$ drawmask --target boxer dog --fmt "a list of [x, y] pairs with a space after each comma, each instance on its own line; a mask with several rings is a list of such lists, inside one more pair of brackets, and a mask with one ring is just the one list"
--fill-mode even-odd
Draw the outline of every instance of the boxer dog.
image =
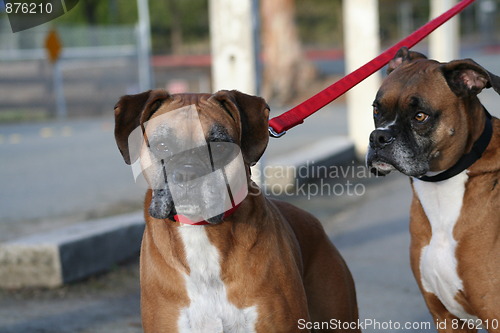
[[[115, 107], [115, 139], [127, 164], [139, 164], [149, 185], [145, 200], [145, 214], [146, 226], [141, 249], [141, 308], [144, 331], [153, 333], [198, 332], [209, 333], [262, 332], [310, 332], [317, 322], [324, 328], [313, 332], [335, 331], [323, 323], [333, 321], [355, 323], [358, 317], [354, 284], [349, 270], [336, 248], [329, 240], [319, 221], [311, 215], [287, 203], [266, 199], [250, 178], [250, 166], [257, 162], [267, 146], [269, 108], [263, 99], [236, 91], [220, 91], [214, 94], [169, 94], [161, 89], [123, 96]], [[338, 331], [359, 331], [355, 329]]]
[[480, 102], [477, 96], [483, 89], [492, 87], [500, 94], [500, 79], [470, 59], [460, 60], [443, 63], [427, 59], [424, 55], [401, 48], [388, 66], [388, 76], [384, 79], [373, 104], [373, 112], [376, 129], [371, 133], [367, 164], [376, 173], [384, 175], [395, 169], [411, 177], [413, 196], [410, 219], [411, 245], [411, 266], [423, 296], [440, 332], [475, 332], [481, 326], [491, 332], [499, 332], [500, 308], [500, 184], [500, 122], [489, 114]]

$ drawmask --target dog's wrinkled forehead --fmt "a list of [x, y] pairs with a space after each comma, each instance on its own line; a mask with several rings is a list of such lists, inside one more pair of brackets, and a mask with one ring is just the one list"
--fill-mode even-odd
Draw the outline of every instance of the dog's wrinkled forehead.
[[135, 129], [130, 135], [128, 139], [129, 152], [132, 162], [136, 161], [139, 157], [144, 147], [143, 142], [151, 149], [172, 155], [195, 149], [199, 147], [204, 146], [209, 142], [224, 142], [239, 145], [239, 132], [237, 126], [224, 126], [224, 124], [234, 120], [224, 111], [208, 102], [201, 104], [194, 104], [182, 106], [182, 103], [166, 101], [154, 107], [149, 119], [143, 122], [141, 126]]
[[389, 75], [385, 78], [376, 96], [374, 103], [377, 106], [390, 106], [391, 108], [398, 109], [414, 105], [420, 100], [422, 96], [430, 95], [435, 90], [437, 85], [446, 87], [446, 82], [439, 68], [439, 63], [432, 60], [421, 59], [404, 64], [397, 68]]
[[411, 62], [405, 63], [393, 70], [384, 80], [381, 87], [386, 87], [390, 86], [396, 88], [401, 88], [407, 90], [413, 87], [429, 84], [435, 79], [442, 76], [439, 67], [439, 62], [433, 60], [423, 59], [419, 59]]
[[239, 141], [240, 129], [233, 116], [219, 104], [209, 99], [210, 95], [188, 94], [182, 94], [178, 95], [173, 95], [172, 98], [159, 103], [152, 110], [148, 120], [143, 119], [143, 126], [148, 137], [155, 137], [162, 136], [165, 138], [171, 138], [176, 137], [181, 141], [186, 142], [190, 142], [196, 145], [208, 141], [224, 141], [235, 142]]
[[163, 144], [174, 154], [197, 147], [206, 143], [205, 134], [195, 105], [188, 105], [172, 110], [162, 110], [162, 108], [153, 114], [151, 118], [143, 124], [145, 130], [145, 134], [150, 144]]

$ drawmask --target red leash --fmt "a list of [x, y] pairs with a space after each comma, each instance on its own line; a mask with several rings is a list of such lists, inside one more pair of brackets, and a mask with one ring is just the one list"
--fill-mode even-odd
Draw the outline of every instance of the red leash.
[[394, 56], [399, 49], [404, 46], [411, 48], [436, 29], [450, 19], [459, 13], [476, 0], [463, 0], [446, 12], [438, 17], [432, 20], [384, 52], [372, 60], [315, 95], [288, 111], [274, 118], [269, 121], [269, 132], [271, 137], [281, 137], [288, 130], [299, 124], [303, 123], [304, 119], [308, 117], [336, 99], [387, 64]]

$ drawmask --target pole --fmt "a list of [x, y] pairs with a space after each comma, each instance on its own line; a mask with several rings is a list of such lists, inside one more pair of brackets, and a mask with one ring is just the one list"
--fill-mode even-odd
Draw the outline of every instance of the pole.
[[[210, 33], [212, 62], [212, 90], [217, 91], [223, 89], [236, 89], [247, 94], [258, 95], [260, 88], [260, 76], [259, 53], [260, 48], [258, 0], [209, 0], [209, 9]], [[263, 185], [263, 164], [262, 159], [257, 165], [252, 167], [253, 179], [258, 185]], [[260, 174], [260, 177], [255, 177], [255, 174]]]
[[[343, 0], [344, 26], [344, 38], [346, 65], [346, 72], [349, 73], [355, 70], [359, 67], [378, 55], [380, 50], [379, 27], [378, 0]], [[371, 110], [371, 106], [381, 81], [380, 75], [376, 73], [366, 79], [347, 93], [347, 104], [349, 137], [353, 140], [358, 158], [362, 158], [366, 154], [368, 138], [373, 126]]]
[[139, 90], [144, 91], [152, 88], [153, 84], [153, 81], [151, 65], [151, 43], [150, 22], [148, 0], [137, 0], [138, 16], [139, 21], [138, 24], [138, 64]]
[[54, 89], [56, 108], [56, 119], [61, 120], [67, 118], [67, 112], [65, 99], [64, 94], [63, 80], [62, 73], [61, 64], [61, 60], [56, 60], [53, 65], [53, 73]]
[[[252, 7], [251, 11], [252, 23], [253, 47], [254, 53], [253, 58], [254, 62], [255, 80], [255, 95], [261, 95], [262, 79], [262, 65], [260, 57], [261, 50], [260, 27], [261, 25], [259, 0], [252, 0]], [[266, 156], [265, 153], [253, 168], [252, 166], [252, 175], [257, 173], [260, 177], [253, 177], [254, 181], [260, 186], [265, 186], [265, 176]]]
[[[429, 36], [429, 54], [430, 58], [441, 62], [450, 61], [459, 58], [459, 20], [458, 16], [455, 16]], [[431, 0], [431, 20], [451, 8], [456, 4], [456, 0]]]
[[256, 94], [256, 69], [254, 45], [252, 10], [253, 0], [209, 0], [209, 7], [210, 34], [211, 44], [212, 66], [212, 90], [217, 91], [223, 89], [236, 89], [248, 94]]
[[260, 9], [259, 0], [252, 0], [252, 27], [254, 58], [255, 84], [255, 95], [261, 95], [262, 79], [262, 63], [260, 58], [261, 48], [260, 28], [261, 24], [260, 15]]

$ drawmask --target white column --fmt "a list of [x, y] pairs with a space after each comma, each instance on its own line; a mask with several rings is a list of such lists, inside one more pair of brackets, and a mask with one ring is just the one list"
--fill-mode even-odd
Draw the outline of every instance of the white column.
[[138, 16], [137, 36], [138, 52], [138, 58], [139, 90], [144, 91], [155, 87], [154, 86], [151, 64], [151, 38], [149, 8], [148, 0], [137, 0]]
[[[344, 27], [344, 45], [346, 64], [346, 72], [349, 73], [363, 65], [378, 55], [380, 51], [379, 28], [378, 0], [344, 0], [343, 5]], [[373, 130], [372, 109], [372, 104], [381, 81], [380, 75], [375, 73], [347, 93], [348, 124], [349, 136], [354, 142], [357, 155], [359, 158], [363, 158], [366, 152], [368, 145], [370, 132]]]
[[[256, 69], [257, 65], [256, 44], [260, 41], [254, 32], [258, 30], [257, 24], [258, 6], [256, 0], [209, 0], [209, 7], [210, 34], [211, 46], [212, 68], [212, 91], [216, 91], [224, 89], [230, 90], [235, 89], [248, 94], [254, 95], [258, 94], [257, 87], [257, 74]], [[263, 174], [263, 161], [261, 160], [257, 165], [252, 167], [252, 174]], [[252, 176], [252, 179], [260, 186], [263, 182], [263, 176], [259, 177]]]
[[217, 91], [223, 89], [235, 89], [248, 94], [256, 94], [256, 77], [254, 55], [254, 41], [252, 31], [253, 27], [252, 16], [252, 0], [209, 0], [209, 11], [212, 65], [212, 90]]
[[[450, 20], [432, 33], [429, 37], [429, 49], [430, 47], [429, 58], [442, 62], [446, 62], [459, 58], [459, 20], [458, 16], [456, 16]], [[432, 19], [442, 14], [454, 6], [458, 2], [455, 0], [431, 0], [431, 11], [430, 15]]]

